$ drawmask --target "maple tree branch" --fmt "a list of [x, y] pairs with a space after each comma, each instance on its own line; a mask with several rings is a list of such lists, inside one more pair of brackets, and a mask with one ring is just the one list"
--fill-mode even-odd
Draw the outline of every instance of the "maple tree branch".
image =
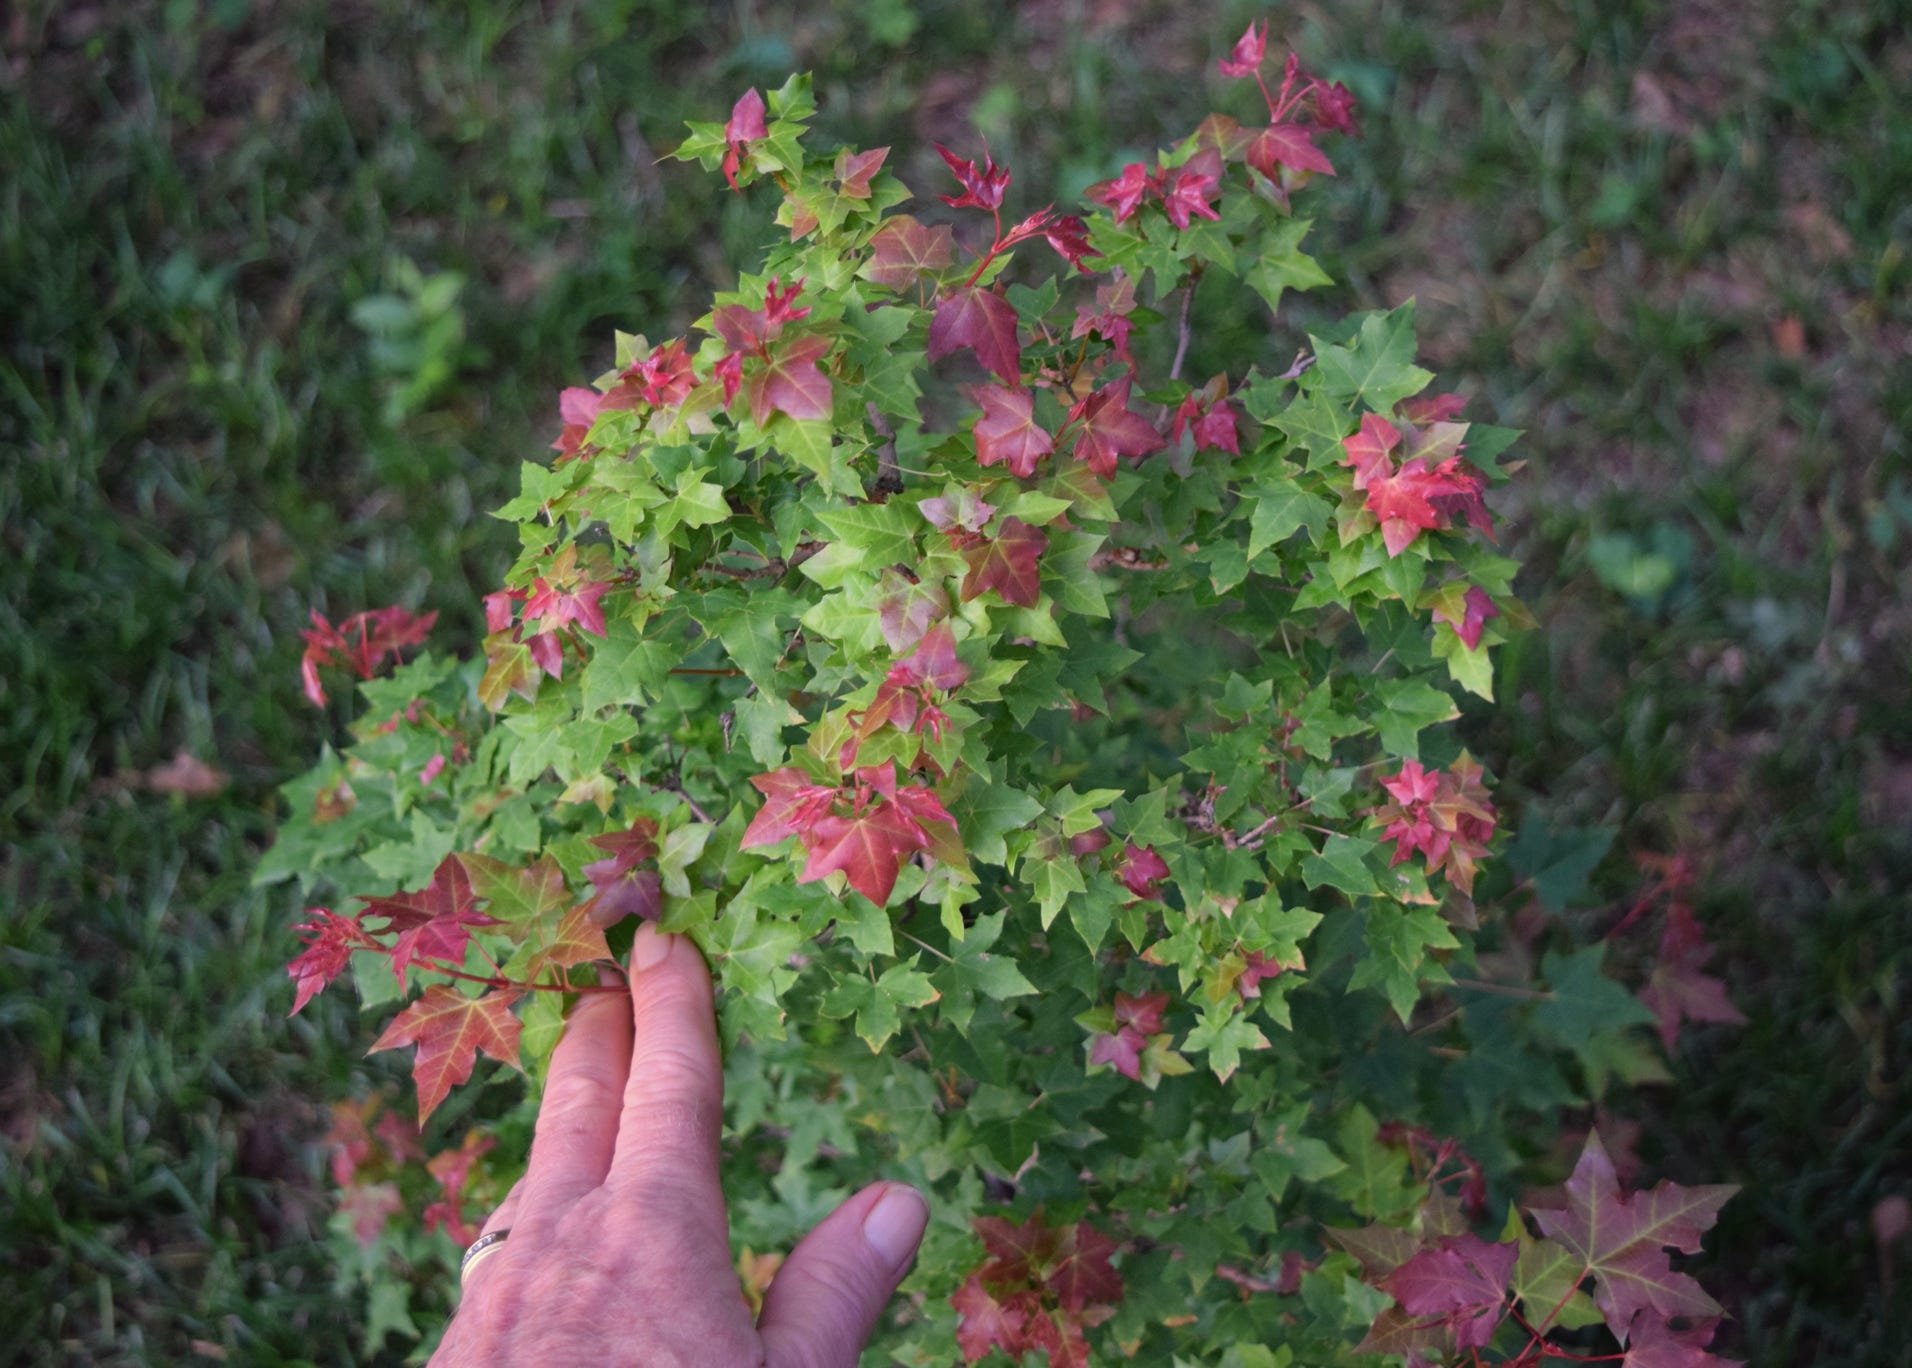
[[1193, 293], [1200, 276], [1199, 265], [1191, 271], [1189, 282], [1184, 288], [1178, 324], [1178, 341], [1168, 378], [1172, 381], [1179, 381], [1191, 338], [1190, 319]]
[[934, 955], [948, 963], [955, 963], [952, 957], [928, 944], [911, 934], [904, 931], [903, 936], [917, 945], [922, 949]]
[[872, 429], [885, 440], [878, 450], [878, 470], [876, 488], [889, 494], [902, 493], [904, 486], [897, 463], [894, 431], [880, 412], [874, 401], [867, 401], [866, 412]]
[[1119, 569], [1141, 571], [1157, 571], [1167, 569], [1169, 563], [1165, 560], [1150, 561], [1142, 558], [1141, 553], [1134, 548], [1123, 547], [1099, 550], [1090, 557], [1088, 564], [1091, 569]]
[[450, 967], [441, 961], [431, 960], [420, 966], [425, 972], [438, 973], [451, 978], [482, 984], [499, 989], [543, 991], [566, 993], [598, 993], [627, 991], [625, 985], [583, 985], [573, 986], [507, 979], [500, 976], [476, 975]]
[[1555, 995], [1552, 991], [1531, 989], [1474, 979], [1453, 979], [1450, 986], [1470, 989], [1526, 1001], [1552, 1001]]

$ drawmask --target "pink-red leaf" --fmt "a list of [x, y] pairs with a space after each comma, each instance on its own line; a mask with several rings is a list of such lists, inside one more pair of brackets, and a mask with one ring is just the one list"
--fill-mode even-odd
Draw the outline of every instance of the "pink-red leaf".
[[1011, 472], [1022, 479], [1035, 475], [1038, 460], [1054, 450], [1053, 438], [1033, 419], [1034, 393], [1029, 389], [994, 386], [977, 386], [970, 389], [971, 396], [979, 403], [983, 412], [974, 429], [977, 459], [984, 466], [1006, 464]]
[[1294, 124], [1278, 123], [1259, 131], [1249, 144], [1246, 154], [1248, 164], [1272, 182], [1280, 183], [1279, 167], [1285, 165], [1299, 170], [1334, 175], [1335, 171], [1329, 159], [1314, 145], [1310, 131]]
[[1128, 408], [1132, 380], [1127, 376], [1089, 394], [1070, 410], [1070, 420], [1078, 425], [1073, 455], [1106, 480], [1114, 475], [1119, 457], [1138, 458], [1163, 448], [1167, 444], [1148, 418]]
[[308, 1002], [341, 974], [348, 965], [354, 949], [377, 948], [356, 917], [342, 917], [323, 907], [307, 908], [307, 915], [315, 919], [295, 928], [308, 947], [288, 965], [287, 972], [296, 982], [295, 1002], [287, 1016], [296, 1015]]
[[520, 1023], [509, 1009], [517, 994], [495, 990], [470, 998], [448, 985], [434, 985], [392, 1021], [371, 1048], [372, 1052], [412, 1045], [417, 1047], [412, 1071], [418, 1093], [420, 1127], [454, 1086], [468, 1080], [479, 1051], [502, 1063], [516, 1067], [519, 1057]]
[[1219, 60], [1218, 65], [1221, 74], [1233, 78], [1251, 77], [1256, 74], [1265, 56], [1266, 40], [1266, 20], [1258, 26], [1252, 22], [1234, 46], [1229, 57]]
[[877, 283], [899, 292], [909, 289], [922, 279], [935, 276], [952, 263], [954, 242], [952, 231], [944, 224], [929, 228], [910, 215], [897, 215], [887, 220], [870, 241], [871, 259], [863, 274]]
[[752, 418], [760, 427], [766, 425], [773, 412], [780, 412], [794, 419], [829, 418], [832, 410], [832, 389], [830, 380], [815, 363], [830, 351], [830, 339], [814, 335], [792, 339], [771, 355], [764, 369], [752, 376], [749, 387]]
[[1647, 1192], [1623, 1193], [1597, 1132], [1591, 1132], [1566, 1189], [1567, 1207], [1532, 1211], [1543, 1233], [1583, 1259], [1595, 1278], [1594, 1299], [1616, 1337], [1626, 1344], [1636, 1316], [1647, 1311], [1666, 1318], [1712, 1321], [1722, 1314], [1722, 1308], [1689, 1276], [1672, 1270], [1666, 1247], [1690, 1254], [1699, 1251], [1702, 1234], [1714, 1224], [1719, 1209], [1738, 1189], [1723, 1185], [1683, 1188], [1665, 1180]]
[[973, 161], [956, 157], [949, 149], [938, 143], [935, 148], [964, 189], [961, 196], [938, 196], [951, 207], [976, 207], [992, 211], [1000, 206], [1010, 175], [1006, 169], [998, 167], [985, 149], [984, 166], [979, 170]]
[[1029, 525], [1014, 517], [1008, 517], [997, 535], [979, 544], [963, 548], [961, 553], [968, 567], [960, 589], [960, 597], [965, 603], [992, 589], [1008, 604], [1032, 608], [1040, 598], [1040, 559], [1047, 546], [1047, 534], [1040, 528]]
[[820, 818], [805, 839], [809, 855], [798, 882], [812, 882], [840, 869], [852, 887], [882, 907], [893, 890], [903, 858], [927, 847], [929, 841], [921, 826], [893, 802], [883, 802], [852, 817], [830, 814]]
[[927, 357], [934, 362], [965, 346], [972, 349], [981, 365], [1012, 387], [1020, 384], [1020, 345], [1016, 312], [1002, 297], [985, 288], [967, 287], [955, 291], [938, 302], [928, 333]]
[[1379, 1283], [1406, 1311], [1419, 1318], [1438, 1317], [1453, 1329], [1458, 1349], [1484, 1348], [1507, 1311], [1506, 1289], [1518, 1256], [1518, 1247], [1511, 1243], [1489, 1243], [1469, 1234], [1442, 1238], [1436, 1247], [1422, 1249]]
[[1670, 906], [1659, 949], [1659, 957], [1648, 983], [1637, 996], [1655, 1014], [1662, 1039], [1668, 1051], [1676, 1045], [1683, 1021], [1744, 1025], [1747, 1020], [1728, 997], [1726, 983], [1702, 970], [1713, 952], [1697, 919], [1684, 901], [1674, 900]]

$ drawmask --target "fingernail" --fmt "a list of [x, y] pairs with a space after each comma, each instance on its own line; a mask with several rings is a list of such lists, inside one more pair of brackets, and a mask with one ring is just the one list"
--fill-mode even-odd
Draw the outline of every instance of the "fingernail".
[[869, 1211], [862, 1225], [862, 1233], [866, 1242], [886, 1265], [893, 1268], [901, 1266], [914, 1254], [920, 1243], [929, 1217], [927, 1201], [919, 1191], [905, 1184], [893, 1184]]
[[654, 924], [646, 922], [638, 929], [633, 942], [631, 953], [631, 964], [634, 971], [642, 972], [656, 966], [669, 954], [678, 941], [677, 936], [659, 931]]

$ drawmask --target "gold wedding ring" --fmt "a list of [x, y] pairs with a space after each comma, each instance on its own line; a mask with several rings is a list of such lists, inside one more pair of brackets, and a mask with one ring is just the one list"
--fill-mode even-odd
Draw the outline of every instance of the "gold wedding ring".
[[501, 1247], [509, 1233], [509, 1228], [503, 1228], [483, 1235], [469, 1246], [462, 1257], [460, 1271], [461, 1287], [469, 1279], [472, 1269], [486, 1257]]

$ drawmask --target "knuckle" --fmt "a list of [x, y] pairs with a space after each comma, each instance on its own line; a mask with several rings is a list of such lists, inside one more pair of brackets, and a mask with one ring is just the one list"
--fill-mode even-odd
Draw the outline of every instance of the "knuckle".
[[637, 1152], [660, 1150], [675, 1154], [690, 1153], [715, 1153], [721, 1137], [721, 1103], [709, 1098], [668, 1094], [660, 1096], [640, 1096], [629, 1100], [620, 1123], [620, 1141], [629, 1140]]

